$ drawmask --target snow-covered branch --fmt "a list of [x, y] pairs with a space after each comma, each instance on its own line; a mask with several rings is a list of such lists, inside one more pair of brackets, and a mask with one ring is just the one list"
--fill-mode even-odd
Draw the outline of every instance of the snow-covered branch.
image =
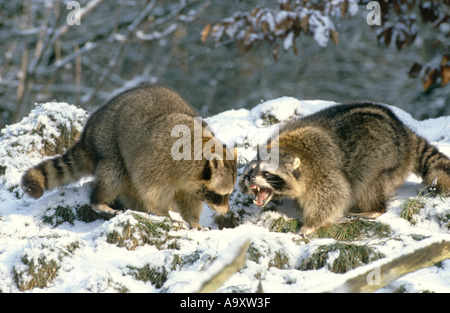
[[339, 36], [336, 28], [331, 18], [344, 18], [347, 16], [353, 17], [358, 11], [357, 1], [353, 0], [315, 1], [302, 1], [278, 0], [278, 8], [268, 8], [258, 7], [249, 12], [237, 12], [231, 17], [224, 19], [212, 27], [207, 24], [208, 33], [204, 31], [203, 36], [204, 41], [209, 34], [209, 28], [213, 41], [217, 44], [227, 37], [238, 41], [239, 45], [245, 50], [251, 49], [254, 43], [262, 41], [267, 41], [275, 45], [273, 53], [276, 58], [278, 46], [276, 43], [279, 38], [283, 43], [283, 47], [286, 51], [292, 48], [295, 53], [298, 53], [294, 40], [302, 34], [313, 37], [319, 46], [326, 47], [330, 38], [337, 45], [339, 41]]

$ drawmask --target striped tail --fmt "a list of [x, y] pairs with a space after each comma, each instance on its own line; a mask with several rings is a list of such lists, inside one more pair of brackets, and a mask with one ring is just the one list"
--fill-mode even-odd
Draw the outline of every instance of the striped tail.
[[425, 184], [433, 194], [443, 194], [445, 195], [450, 193], [450, 159], [427, 141], [424, 138], [418, 137], [418, 141], [416, 150], [417, 156], [415, 164], [415, 173], [421, 176]]
[[92, 174], [93, 170], [93, 161], [83, 149], [78, 141], [74, 146], [67, 151], [64, 155], [60, 156], [44, 161], [32, 168], [28, 169], [22, 177], [21, 181], [22, 189], [30, 196], [37, 199], [43, 195], [44, 191], [56, 188], [78, 180], [84, 176]]

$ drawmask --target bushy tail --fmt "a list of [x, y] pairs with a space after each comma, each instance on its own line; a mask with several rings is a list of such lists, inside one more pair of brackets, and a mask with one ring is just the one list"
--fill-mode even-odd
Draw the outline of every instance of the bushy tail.
[[415, 170], [416, 174], [420, 175], [431, 192], [438, 194], [450, 194], [450, 159], [427, 141], [423, 138], [417, 137], [416, 155]]
[[36, 199], [41, 197], [45, 190], [50, 190], [77, 180], [86, 175], [92, 174], [93, 170], [93, 161], [83, 149], [80, 143], [78, 142], [63, 155], [44, 161], [32, 168], [28, 169], [22, 177], [21, 182], [22, 188], [27, 194]]

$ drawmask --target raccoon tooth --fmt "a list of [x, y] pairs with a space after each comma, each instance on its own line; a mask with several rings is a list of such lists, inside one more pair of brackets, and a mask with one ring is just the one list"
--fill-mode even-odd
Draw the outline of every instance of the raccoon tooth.
[[260, 186], [257, 186], [257, 191], [260, 192]]

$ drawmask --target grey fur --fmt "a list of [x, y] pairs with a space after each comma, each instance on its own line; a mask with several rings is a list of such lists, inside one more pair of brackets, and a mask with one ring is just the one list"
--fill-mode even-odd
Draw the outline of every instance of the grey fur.
[[[280, 152], [278, 169], [274, 170], [265, 168], [267, 161], [257, 160], [250, 163], [246, 168], [239, 182], [242, 192], [257, 195], [255, 203], [263, 206], [273, 197], [288, 197], [294, 199], [303, 213], [304, 225], [300, 231], [305, 234], [313, 233], [318, 227], [334, 224], [348, 212], [360, 212], [365, 215], [375, 217], [385, 212], [387, 202], [396, 188], [401, 185], [412, 171], [423, 178], [424, 182], [433, 192], [446, 193], [450, 191], [450, 159], [403, 124], [390, 109], [383, 105], [366, 102], [361, 103], [337, 105], [300, 119], [289, 121], [280, 127], [278, 142]], [[268, 142], [269, 149], [272, 142]]]
[[[203, 201], [220, 213], [226, 213], [229, 209], [228, 199], [236, 180], [236, 160], [227, 160], [221, 155], [217, 155], [218, 159], [207, 160], [203, 157], [198, 160], [174, 160], [171, 154], [171, 146], [179, 139], [170, 135], [175, 125], [187, 125], [193, 134], [196, 114], [193, 108], [174, 91], [164, 87], [154, 87], [144, 86], [129, 90], [113, 98], [91, 115], [77, 143], [63, 155], [43, 162], [28, 170], [22, 178], [22, 186], [25, 192], [36, 198], [42, 196], [44, 190], [52, 189], [76, 180], [86, 175], [94, 175], [95, 179], [91, 197], [91, 204], [94, 210], [105, 215], [112, 215], [122, 212], [110, 207], [115, 203], [121, 207], [155, 213], [159, 215], [168, 215], [169, 208], [179, 212], [191, 226], [200, 227], [198, 223]], [[207, 138], [215, 143], [215, 147], [224, 145], [207, 129], [204, 122], [201, 126], [203, 132], [202, 145]]]

